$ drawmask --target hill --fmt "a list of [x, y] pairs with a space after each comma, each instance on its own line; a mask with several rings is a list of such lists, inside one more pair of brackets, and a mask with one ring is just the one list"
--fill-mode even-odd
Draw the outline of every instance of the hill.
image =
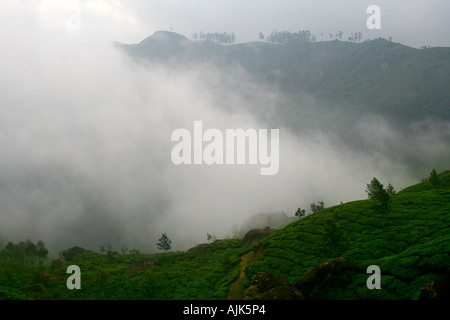
[[304, 94], [309, 94], [316, 98], [338, 117], [342, 118], [369, 113], [383, 114], [391, 120], [403, 126], [411, 122], [430, 117], [449, 119], [450, 91], [448, 90], [450, 69], [450, 48], [443, 47], [416, 49], [382, 39], [355, 43], [335, 40], [319, 42], [292, 41], [283, 45], [264, 42], [254, 42], [223, 46], [207, 41], [192, 41], [181, 35], [172, 32], [160, 31], [136, 44], [129, 45], [117, 44], [136, 59], [150, 60], [166, 64], [181, 65], [209, 62], [226, 69], [237, 64], [241, 66], [261, 82], [278, 88], [291, 97], [290, 103], [285, 106], [285, 122], [289, 123], [290, 114], [299, 108], [299, 101]]
[[[322, 299], [418, 299], [422, 289], [431, 283], [441, 280], [450, 267], [450, 171], [439, 175], [436, 183], [432, 185], [426, 181], [402, 190], [392, 197], [392, 211], [384, 217], [375, 213], [372, 207], [373, 200], [361, 200], [334, 206], [300, 219], [272, 233], [252, 246], [242, 246], [242, 239], [227, 239], [199, 245], [185, 252], [170, 252], [159, 254], [119, 254], [111, 251], [106, 254], [101, 254], [75, 247], [64, 251], [59, 258], [51, 262], [19, 261], [1, 255], [0, 274], [0, 299], [242, 299], [280, 299], [297, 298]], [[68, 290], [66, 286], [66, 267], [75, 264], [81, 268], [81, 290]], [[369, 276], [366, 271], [369, 265], [377, 265], [381, 271], [381, 290], [369, 290], [365, 283]]]

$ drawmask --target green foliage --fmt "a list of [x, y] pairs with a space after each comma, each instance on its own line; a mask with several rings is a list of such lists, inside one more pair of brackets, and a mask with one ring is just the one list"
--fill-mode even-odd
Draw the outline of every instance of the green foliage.
[[195, 41], [196, 40], [210, 41], [219, 44], [232, 44], [235, 42], [236, 38], [235, 34], [233, 33], [230, 34], [226, 32], [217, 33], [219, 32], [211, 33], [204, 33], [200, 30], [199, 34], [194, 33], [193, 37]]
[[342, 228], [336, 223], [336, 219], [333, 215], [333, 217], [326, 218], [324, 228], [322, 234], [322, 243], [324, 247], [327, 254], [333, 257], [337, 257], [345, 250], [347, 245], [347, 241], [344, 235]]
[[168, 237], [166, 233], [163, 233], [157, 244], [157, 248], [160, 250], [164, 250], [164, 252], [169, 251], [171, 248], [171, 241]]
[[140, 254], [140, 251], [137, 249], [134, 248], [129, 251], [131, 253], [129, 254], [138, 255]]
[[305, 209], [298, 208], [297, 212], [296, 210], [295, 216], [300, 217], [304, 217], [306, 213]]
[[439, 182], [437, 173], [435, 169], [433, 168], [431, 172], [429, 177], [428, 178], [428, 182], [433, 186], [439, 185], [438, 184]]
[[391, 211], [391, 197], [396, 194], [393, 187], [390, 183], [386, 190], [383, 185], [374, 177], [369, 184], [367, 184], [366, 192], [367, 192], [369, 199], [374, 200], [376, 203], [372, 207], [376, 212], [384, 216]]
[[324, 204], [324, 202], [323, 201], [319, 201], [318, 204], [312, 203], [310, 205], [311, 213], [314, 214], [319, 212], [325, 209]]
[[13, 242], [8, 242], [4, 249], [0, 251], [0, 255], [4, 257], [21, 261], [33, 261], [44, 260], [48, 258], [48, 250], [45, 245], [42, 241], [38, 241], [36, 246], [30, 239], [25, 242], [21, 241], [15, 245]]
[[[316, 293], [315, 298], [323, 299], [417, 299], [421, 288], [434, 281], [450, 268], [450, 172], [438, 175], [439, 187], [429, 189], [424, 183], [407, 188], [391, 196], [391, 212], [388, 220], [380, 216], [371, 214], [369, 210], [374, 199], [355, 201], [324, 209], [316, 214], [299, 219], [274, 233], [253, 247], [241, 247], [241, 239], [220, 240], [199, 245], [185, 252], [170, 252], [155, 254], [114, 254], [114, 262], [110, 261], [107, 254], [101, 254], [76, 247], [66, 251], [62, 264], [54, 264], [47, 260], [41, 265], [35, 263], [36, 259], [24, 259], [26, 255], [35, 254], [45, 247], [44, 243], [33, 246], [30, 242], [8, 243], [0, 254], [0, 299], [62, 299], [66, 300], [85, 299], [180, 299], [211, 300], [226, 299], [233, 284], [240, 280], [243, 289], [247, 289], [247, 281], [258, 272], [268, 272], [285, 277], [293, 285], [317, 266], [337, 256], [343, 257], [355, 263], [357, 272], [347, 286]], [[68, 290], [65, 283], [67, 278], [66, 269], [71, 264], [78, 265], [82, 271], [82, 290]], [[382, 290], [368, 290], [365, 284], [367, 277], [366, 268], [373, 263], [381, 268]], [[139, 263], [146, 268], [133, 269], [129, 266]], [[243, 264], [244, 257], [251, 257]], [[378, 228], [384, 222], [385, 228]]]
[[[306, 30], [302, 30], [298, 32], [294, 32], [284, 31], [278, 32], [277, 30], [273, 30], [270, 35], [266, 38], [266, 41], [273, 44], [277, 44], [282, 45], [293, 42], [312, 42], [316, 41], [316, 38], [310, 31]], [[261, 39], [261, 35], [260, 33], [260, 37]]]
[[433, 168], [428, 177], [425, 178], [421, 181], [429, 188], [434, 188], [439, 186], [439, 178], [437, 173], [435, 169]]

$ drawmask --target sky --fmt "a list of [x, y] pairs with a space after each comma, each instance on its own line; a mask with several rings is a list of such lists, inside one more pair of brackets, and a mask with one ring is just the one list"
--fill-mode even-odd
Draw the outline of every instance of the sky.
[[[299, 206], [308, 208], [310, 203], [324, 201], [327, 206], [366, 197], [365, 186], [373, 176], [400, 189], [418, 181], [402, 163], [379, 154], [362, 154], [347, 149], [326, 132], [314, 131], [300, 137], [286, 128], [280, 128], [280, 170], [276, 176], [260, 176], [260, 166], [175, 166], [171, 161], [171, 133], [178, 128], [193, 130], [194, 120], [202, 120], [205, 128], [270, 128], [270, 124], [256, 117], [251, 111], [262, 105], [273, 115], [283, 102], [276, 88], [261, 87], [239, 68], [223, 71], [210, 65], [172, 69], [162, 65], [140, 66], [113, 47], [111, 42], [136, 43], [159, 30], [172, 30], [188, 36], [195, 32], [234, 32], [239, 42], [256, 41], [260, 31], [309, 29], [320, 39], [319, 33], [361, 31], [369, 37], [392, 36], [393, 40], [412, 45], [449, 46], [448, 1], [379, 1], [382, 22], [380, 31], [365, 30], [367, 1], [116, 1], [6, 0], [0, 2], [0, 97], [0, 236], [11, 241], [42, 240], [55, 252], [77, 245], [96, 251], [109, 242], [117, 251], [122, 246], [134, 247], [145, 252], [156, 252], [156, 241], [162, 233], [168, 233], [175, 249], [184, 249], [206, 241], [207, 232], [222, 237], [229, 235], [232, 225], [260, 212], [285, 212], [292, 216]], [[379, 116], [362, 119], [355, 131], [367, 134], [366, 128], [381, 128], [390, 135], [372, 135], [362, 138], [382, 146], [400, 133]], [[438, 132], [421, 132], [415, 137], [408, 137], [416, 153], [445, 155]], [[442, 131], [449, 130], [444, 122]]]
[[[49, 30], [68, 29], [67, 21], [74, 18], [74, 12], [78, 12], [77, 27], [73, 28], [79, 33], [125, 43], [136, 43], [159, 30], [171, 30], [182, 34], [190, 38], [194, 32], [234, 32], [238, 42], [256, 41], [260, 31], [267, 35], [275, 29], [292, 31], [309, 30], [316, 35], [317, 40], [329, 40], [329, 32], [334, 34], [342, 30], [345, 36], [349, 36], [351, 32], [361, 32], [364, 39], [373, 39], [379, 37], [389, 38], [409, 46], [418, 47], [423, 45], [438, 46], [450, 46], [450, 40], [448, 16], [450, 10], [450, 2], [443, 0], [386, 0], [382, 1], [350, 0], [341, 1], [331, 0], [249, 0], [245, 1], [235, 0], [192, 0], [188, 1], [176, 0], [165, 1], [143, 0], [113, 0], [109, 1], [95, 0], [6, 0], [6, 5], [19, 2], [23, 8], [38, 11], [40, 20]], [[381, 10], [381, 30], [369, 30], [366, 25], [366, 21], [370, 15], [365, 10], [371, 5], [378, 5]]]

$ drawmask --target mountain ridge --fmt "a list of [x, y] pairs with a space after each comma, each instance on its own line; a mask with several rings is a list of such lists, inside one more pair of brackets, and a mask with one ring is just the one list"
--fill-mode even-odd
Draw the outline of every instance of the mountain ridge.
[[179, 34], [166, 31], [159, 31], [135, 45], [118, 45], [128, 53], [136, 58], [162, 63], [179, 63], [183, 64], [203, 62], [209, 62], [227, 67], [236, 62], [262, 82], [278, 86], [294, 97], [292, 108], [296, 108], [295, 99], [299, 99], [298, 93], [308, 93], [342, 111], [347, 113], [350, 109], [362, 113], [380, 113], [402, 124], [430, 117], [450, 119], [450, 112], [447, 107], [450, 103], [450, 90], [448, 90], [450, 69], [450, 48], [444, 47], [417, 49], [380, 38], [357, 43], [337, 40], [317, 42], [289, 42], [283, 45], [264, 42], [253, 42], [228, 45], [221, 45], [208, 41], [192, 41]]

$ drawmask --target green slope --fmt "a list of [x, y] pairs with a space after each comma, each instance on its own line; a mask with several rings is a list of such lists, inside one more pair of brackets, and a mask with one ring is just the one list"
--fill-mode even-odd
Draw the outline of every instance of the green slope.
[[[343, 257], [356, 263], [360, 276], [343, 292], [332, 294], [328, 298], [349, 298], [353, 299], [370, 298], [395, 299], [416, 299], [422, 287], [444, 273], [450, 266], [450, 172], [440, 175], [441, 186], [431, 188], [421, 184], [405, 189], [393, 197], [392, 212], [386, 217], [376, 215], [370, 207], [371, 200], [355, 201], [330, 208], [300, 220], [275, 233], [260, 243], [264, 250], [263, 258], [251, 265], [252, 273], [264, 271], [287, 276], [288, 281], [295, 283], [315, 267], [331, 258]], [[342, 237], [346, 240], [337, 253], [324, 246], [323, 238], [325, 223], [330, 218], [334, 220], [342, 232]], [[383, 290], [367, 290], [365, 282], [368, 276], [365, 272], [369, 265], [377, 265], [381, 268]]]
[[[338, 205], [300, 219], [277, 231], [251, 247], [242, 247], [240, 239], [219, 240], [213, 243], [200, 245], [185, 252], [170, 252], [150, 255], [109, 253], [101, 254], [75, 247], [64, 252], [62, 256], [48, 264], [24, 263], [0, 257], [0, 299], [228, 299], [245, 299], [253, 297], [248, 289], [251, 278], [259, 272], [269, 272], [285, 278], [292, 286], [317, 266], [333, 258], [342, 257], [356, 264], [356, 272], [350, 283], [344, 287], [330, 287], [315, 298], [324, 299], [417, 299], [421, 289], [444, 274], [450, 267], [450, 171], [439, 175], [439, 184], [434, 186], [423, 182], [398, 192], [392, 199], [392, 211], [384, 217], [374, 213], [371, 207], [372, 200], [361, 200]], [[66, 286], [66, 268], [73, 263], [81, 268], [81, 290], [68, 290]], [[378, 265], [381, 270], [381, 290], [368, 290], [366, 286], [368, 265]], [[333, 241], [326, 243], [327, 227], [330, 223], [337, 227]]]

